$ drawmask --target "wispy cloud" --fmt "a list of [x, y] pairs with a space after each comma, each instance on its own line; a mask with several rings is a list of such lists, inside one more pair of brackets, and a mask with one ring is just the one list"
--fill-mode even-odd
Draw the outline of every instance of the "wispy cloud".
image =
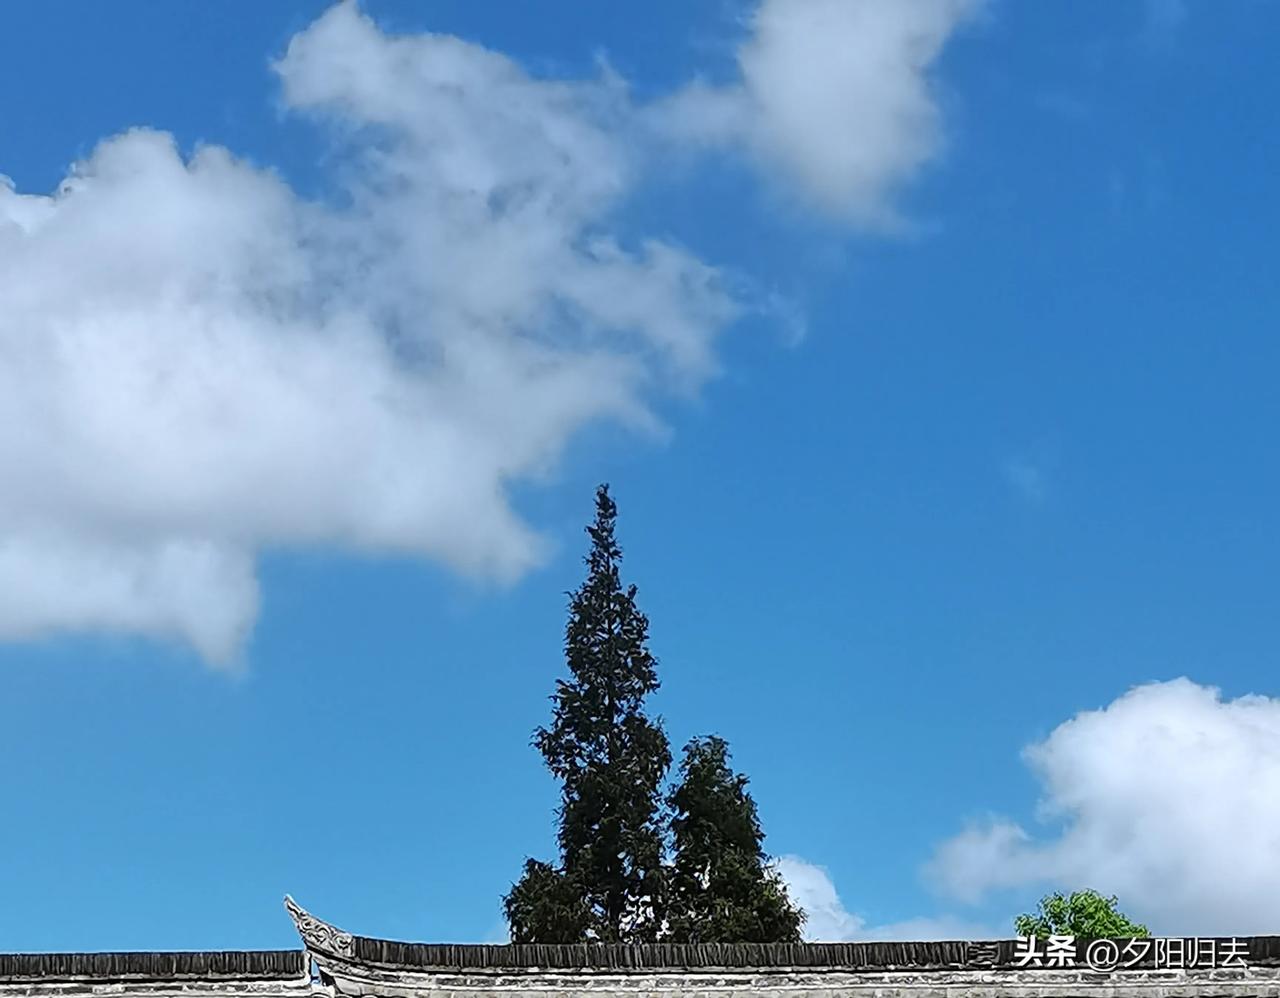
[[736, 54], [741, 78], [726, 86], [694, 84], [651, 109], [658, 128], [684, 142], [745, 151], [765, 170], [787, 183], [810, 205], [854, 224], [891, 229], [900, 223], [891, 194], [939, 152], [944, 136], [941, 114], [931, 86], [930, 68], [950, 36], [982, 6], [978, 0], [916, 0], [906, 3], [877, 0], [764, 0], [751, 15], [749, 35]]
[[1011, 934], [1008, 928], [988, 926], [972, 920], [948, 915], [919, 917], [893, 923], [873, 924], [847, 909], [826, 869], [796, 856], [782, 856], [776, 863], [791, 898], [806, 912], [805, 939], [812, 941], [911, 941], [1004, 938]]
[[1144, 43], [1152, 47], [1163, 48], [1172, 45], [1190, 15], [1190, 9], [1186, 0], [1143, 0], [1143, 20], [1141, 37]]
[[1008, 486], [1019, 496], [1030, 503], [1037, 504], [1044, 502], [1048, 494], [1048, 481], [1046, 472], [1042, 465], [1023, 458], [1013, 458], [1006, 461], [1003, 466], [1003, 475]]

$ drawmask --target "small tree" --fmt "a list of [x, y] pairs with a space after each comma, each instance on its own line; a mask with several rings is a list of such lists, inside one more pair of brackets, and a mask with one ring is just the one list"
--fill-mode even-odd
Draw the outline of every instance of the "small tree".
[[1018, 915], [1014, 921], [1015, 932], [1020, 936], [1035, 936], [1043, 938], [1053, 935], [1069, 935], [1084, 938], [1114, 938], [1147, 937], [1149, 933], [1147, 927], [1133, 921], [1116, 909], [1117, 896], [1105, 897], [1092, 889], [1084, 889], [1065, 896], [1060, 892], [1047, 895], [1040, 900], [1037, 913]]
[[668, 938], [675, 942], [799, 942], [804, 915], [790, 900], [778, 873], [768, 865], [762, 846], [764, 837], [754, 801], [747, 790], [748, 777], [731, 771], [726, 741], [715, 736], [690, 741], [680, 767], [681, 780], [668, 797], [675, 854], [669, 892]]
[[659, 688], [655, 660], [647, 648], [648, 621], [635, 604], [636, 587], [622, 587], [618, 570], [622, 554], [615, 538], [616, 507], [605, 485], [597, 491], [595, 522], [587, 528], [592, 544], [586, 560], [589, 576], [571, 596], [564, 648], [571, 678], [557, 682], [551, 726], [537, 730], [533, 740], [552, 773], [562, 782], [558, 839], [561, 867], [528, 860], [523, 876], [503, 901], [514, 942], [576, 942], [589, 939], [611, 942], [656, 941], [664, 918], [665, 890], [662, 830], [660, 826], [661, 788], [672, 757], [661, 723], [645, 716], [644, 698]]

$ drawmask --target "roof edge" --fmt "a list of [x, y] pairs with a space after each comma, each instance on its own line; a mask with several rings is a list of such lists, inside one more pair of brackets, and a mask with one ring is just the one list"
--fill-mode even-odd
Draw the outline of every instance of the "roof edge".
[[292, 897], [286, 894], [284, 898], [284, 905], [307, 949], [313, 952], [345, 959], [352, 959], [354, 955], [354, 936], [316, 917], [296, 903]]
[[310, 976], [306, 950], [260, 950], [256, 951], [199, 951], [0, 954], [0, 983], [32, 981], [117, 980], [285, 980]]
[[[499, 971], [589, 971], [622, 972], [726, 970], [868, 972], [884, 971], [931, 972], [963, 970], [1008, 971], [1027, 967], [1025, 953], [1020, 961], [1017, 939], [896, 942], [645, 944], [580, 943], [576, 944], [447, 944], [404, 942], [354, 935], [317, 918], [287, 896], [284, 903], [308, 951], [321, 960], [336, 961], [348, 968], [427, 973], [452, 970]], [[1280, 936], [1215, 937], [1219, 950], [1229, 942], [1238, 945], [1249, 966], [1280, 967]], [[1125, 966], [1145, 970], [1156, 965], [1156, 950]], [[1079, 939], [1082, 948], [1089, 940]]]

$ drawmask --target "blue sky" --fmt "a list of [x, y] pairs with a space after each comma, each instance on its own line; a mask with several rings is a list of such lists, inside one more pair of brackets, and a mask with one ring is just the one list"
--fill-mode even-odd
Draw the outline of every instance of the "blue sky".
[[1160, 932], [1277, 932], [1280, 705], [1277, 694], [1277, 289], [1273, 46], [1280, 8], [1266, 3], [797, 2], [619, 5], [410, 2], [166, 4], [10, 3], [0, 35], [0, 242], [0, 754], [0, 951], [293, 946], [282, 894], [359, 934], [446, 941], [500, 939], [499, 899], [528, 855], [551, 857], [556, 788], [528, 743], [560, 672], [565, 593], [578, 583], [594, 485], [612, 483], [628, 574], [650, 619], [664, 687], [653, 702], [675, 747], [698, 733], [721, 733], [751, 781], [769, 839], [819, 939], [1000, 933], [1046, 889], [1096, 886]]

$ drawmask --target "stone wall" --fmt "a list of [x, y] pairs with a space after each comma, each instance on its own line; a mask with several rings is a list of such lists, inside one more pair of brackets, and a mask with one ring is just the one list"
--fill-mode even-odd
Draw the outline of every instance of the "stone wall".
[[589, 971], [556, 972], [533, 969], [520, 972], [484, 973], [410, 973], [350, 965], [322, 958], [318, 960], [325, 988], [331, 995], [385, 998], [490, 998], [497, 995], [524, 998], [998, 998], [1226, 998], [1280, 998], [1280, 968], [1176, 970], [1122, 970], [1104, 974], [1080, 969], [883, 971], [843, 972], [839, 971], [779, 970], [767, 973], [698, 971], [692, 972], [601, 973]]
[[35, 996], [75, 998], [244, 998], [308, 998], [314, 993], [310, 957], [305, 951], [283, 951], [143, 953], [0, 954], [0, 998]]

